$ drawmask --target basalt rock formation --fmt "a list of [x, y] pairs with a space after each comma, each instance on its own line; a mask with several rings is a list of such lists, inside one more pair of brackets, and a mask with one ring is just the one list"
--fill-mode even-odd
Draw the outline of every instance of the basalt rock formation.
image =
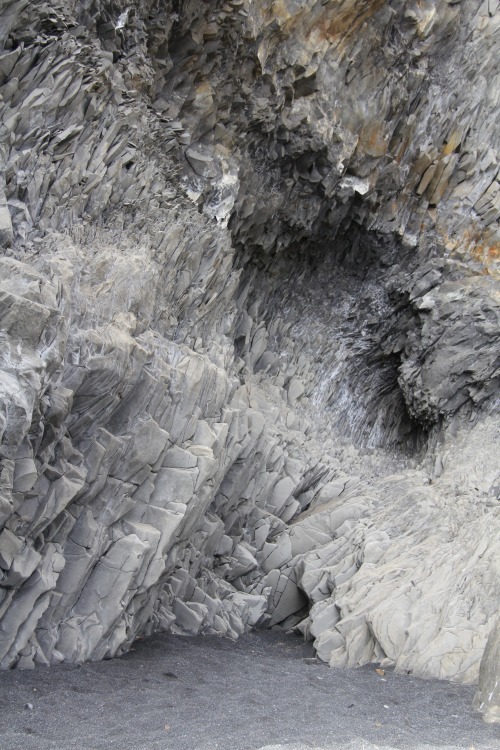
[[82, 0], [0, 0], [0, 146], [3, 165], [0, 204], [0, 457], [0, 666], [7, 667], [108, 658], [126, 651], [137, 636], [159, 631], [237, 635], [249, 627], [281, 625], [313, 638], [318, 655], [332, 665], [355, 665], [377, 660], [415, 674], [474, 683], [484, 654], [478, 703], [487, 720], [498, 718], [498, 645], [492, 629], [500, 603], [500, 529], [498, 467], [499, 296], [497, 270], [500, 205], [500, 74], [498, 70], [500, 7], [498, 0], [253, 0]]

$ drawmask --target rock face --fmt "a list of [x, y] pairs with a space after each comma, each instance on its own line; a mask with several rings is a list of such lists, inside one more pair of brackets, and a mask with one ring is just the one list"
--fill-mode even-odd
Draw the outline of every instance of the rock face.
[[[498, 467], [499, 300], [497, 262], [500, 234], [499, 1], [367, 0], [223, 2], [0, 0], [0, 148], [4, 165], [0, 190], [0, 435], [0, 665], [6, 667], [106, 658], [124, 652], [138, 635], [160, 630], [235, 636], [256, 625], [295, 627], [314, 641], [319, 656], [334, 666], [381, 660], [416, 674], [474, 682], [500, 602], [500, 530]], [[487, 681], [499, 676], [494, 644], [485, 652]], [[498, 690], [488, 716], [498, 716]]]
[[500, 662], [500, 616], [491, 631], [484, 653], [481, 663], [479, 679], [479, 687], [474, 700], [475, 707], [479, 709], [483, 714], [484, 720], [489, 723], [500, 722], [500, 682], [498, 670], [498, 666]]

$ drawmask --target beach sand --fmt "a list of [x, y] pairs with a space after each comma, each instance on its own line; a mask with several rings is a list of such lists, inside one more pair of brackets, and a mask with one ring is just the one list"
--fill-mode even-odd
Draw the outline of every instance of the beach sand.
[[256, 750], [262, 748], [277, 750], [314, 750], [435, 749], [500, 750], [500, 726], [486, 725], [470, 705], [476, 688], [433, 680], [422, 680], [386, 670], [384, 674], [373, 665], [357, 669], [331, 669], [316, 659], [312, 647], [297, 636], [275, 631], [263, 631], [246, 634], [236, 642], [213, 636], [190, 637], [159, 635], [135, 642], [132, 652], [109, 661], [0, 672], [0, 750], [111, 750]]

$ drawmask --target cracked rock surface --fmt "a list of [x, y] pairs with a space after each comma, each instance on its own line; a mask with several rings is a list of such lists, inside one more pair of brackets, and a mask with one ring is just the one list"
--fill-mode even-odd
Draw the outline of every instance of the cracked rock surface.
[[218, 1], [128, 0], [0, 0], [0, 667], [105, 659], [126, 652], [137, 637], [158, 632], [238, 636], [255, 626], [294, 628], [312, 641], [319, 657], [333, 666], [384, 663], [406, 673], [479, 684], [476, 703], [488, 721], [499, 721], [498, 617], [500, 602], [499, 424], [498, 399], [500, 342], [498, 268], [500, 197], [499, 72], [500, 5], [498, 0], [442, 2], [438, 0]]

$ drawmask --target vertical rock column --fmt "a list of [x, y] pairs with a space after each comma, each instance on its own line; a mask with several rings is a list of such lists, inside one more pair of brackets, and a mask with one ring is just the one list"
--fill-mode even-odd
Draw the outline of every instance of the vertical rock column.
[[484, 721], [488, 723], [500, 722], [500, 615], [498, 615], [491, 630], [481, 663], [479, 675], [479, 684], [474, 703], [475, 707], [483, 714]]

